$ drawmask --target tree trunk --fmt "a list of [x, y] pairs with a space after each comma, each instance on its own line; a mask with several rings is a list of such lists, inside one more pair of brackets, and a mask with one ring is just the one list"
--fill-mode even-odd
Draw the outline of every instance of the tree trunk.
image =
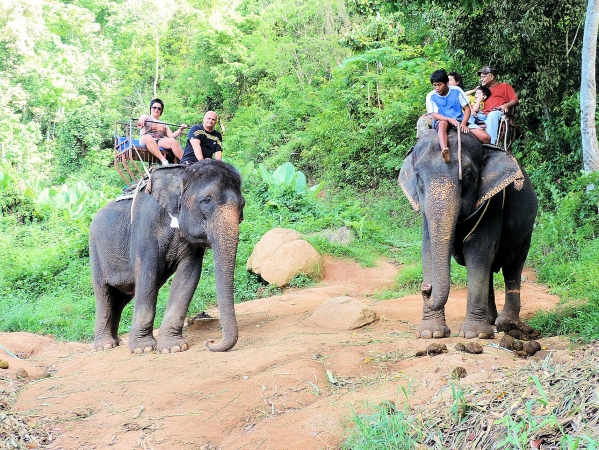
[[154, 98], [157, 98], [157, 87], [159, 71], [159, 51], [160, 35], [156, 31], [155, 38], [155, 75], [153, 87], [154, 91]]
[[580, 95], [581, 111], [581, 132], [583, 156], [583, 164], [585, 172], [593, 172], [599, 170], [599, 147], [597, 141], [597, 136], [595, 119], [596, 113], [596, 87], [595, 70], [597, 38], [599, 23], [599, 0], [588, 0], [583, 42], [582, 55], [582, 70]]

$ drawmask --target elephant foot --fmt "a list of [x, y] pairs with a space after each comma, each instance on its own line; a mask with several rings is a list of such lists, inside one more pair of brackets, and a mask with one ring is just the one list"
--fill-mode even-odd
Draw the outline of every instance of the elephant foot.
[[118, 346], [122, 343], [122, 340], [118, 338], [109, 338], [103, 339], [97, 338], [94, 343], [94, 347], [95, 351], [104, 351], [109, 350]]
[[132, 338], [130, 335], [128, 345], [131, 352], [135, 354], [149, 353], [156, 349], [156, 345], [157, 343], [153, 336], [149, 335], [151, 336], [144, 338]]
[[490, 339], [494, 338], [494, 332], [493, 328], [490, 324], [486, 323], [470, 322], [466, 322], [461, 328], [460, 333], [460, 337], [463, 337], [467, 339], [479, 338], [480, 339]]
[[172, 337], [163, 339], [159, 337], [158, 345], [157, 346], [157, 350], [162, 353], [173, 353], [187, 351], [189, 348], [189, 346], [182, 336], [178, 337]]
[[440, 320], [432, 320], [423, 320], [422, 324], [418, 327], [417, 334], [418, 337], [428, 339], [432, 338], [437, 339], [449, 337], [452, 331], [447, 326], [444, 321]]

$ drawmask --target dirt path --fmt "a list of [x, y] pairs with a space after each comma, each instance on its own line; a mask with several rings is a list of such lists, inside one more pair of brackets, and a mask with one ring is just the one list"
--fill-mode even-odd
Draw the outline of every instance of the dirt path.
[[[20, 394], [13, 410], [34, 420], [54, 420], [52, 449], [86, 450], [97, 449], [278, 449], [334, 449], [343, 439], [343, 425], [352, 411], [386, 400], [402, 401], [402, 386], [409, 392], [409, 402], [413, 405], [427, 401], [446, 384], [452, 370], [460, 364], [468, 373], [460, 384], [485, 379], [494, 368], [524, 364], [509, 352], [487, 344], [482, 355], [471, 355], [455, 351], [453, 345], [464, 340], [454, 337], [444, 340], [450, 352], [436, 357], [412, 358], [414, 351], [424, 349], [431, 341], [413, 338], [413, 326], [421, 321], [421, 295], [376, 302], [371, 295], [393, 284], [398, 268], [384, 263], [375, 268], [362, 268], [355, 263], [326, 258], [324, 281], [314, 288], [288, 291], [283, 295], [236, 305], [241, 338], [236, 347], [228, 353], [211, 353], [202, 343], [209, 338], [221, 339], [219, 321], [196, 322], [184, 331], [192, 347], [184, 353], [132, 355], [125, 346], [102, 353], [93, 352], [91, 345], [57, 342], [49, 338], [23, 333], [0, 333], [0, 343], [24, 359], [13, 359], [0, 348], [0, 358], [10, 361], [10, 368], [0, 374], [11, 378], [20, 366], [34, 376], [48, 370], [53, 376], [29, 383]], [[316, 327], [309, 322], [310, 314], [326, 300], [339, 295], [349, 295], [370, 305], [382, 319], [372, 325], [356, 331], [335, 331]], [[522, 289], [524, 319], [538, 309], [551, 309], [559, 299], [528, 279]], [[448, 324], [456, 334], [465, 314], [466, 291], [453, 291], [446, 308]], [[561, 345], [558, 340], [544, 343], [549, 348]]]

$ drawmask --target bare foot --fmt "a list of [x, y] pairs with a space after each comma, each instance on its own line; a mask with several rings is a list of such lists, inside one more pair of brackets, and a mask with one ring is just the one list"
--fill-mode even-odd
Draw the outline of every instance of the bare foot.
[[450, 161], [450, 157], [449, 148], [443, 148], [441, 152], [441, 156], [442, 156], [445, 163], [449, 163]]

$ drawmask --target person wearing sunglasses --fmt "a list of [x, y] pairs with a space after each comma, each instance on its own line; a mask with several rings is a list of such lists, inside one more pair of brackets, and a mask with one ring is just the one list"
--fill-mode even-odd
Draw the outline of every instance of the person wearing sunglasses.
[[163, 154], [160, 152], [159, 147], [166, 149], [170, 149], [179, 161], [183, 156], [183, 151], [179, 142], [175, 139], [180, 136], [187, 125], [183, 124], [174, 132], [164, 122], [159, 119], [164, 109], [164, 102], [158, 98], [150, 100], [150, 115], [144, 114], [139, 117], [137, 125], [140, 129], [140, 143], [146, 146], [148, 150], [164, 165], [168, 165], [169, 163]]
[[487, 133], [491, 136], [491, 144], [495, 145], [498, 137], [499, 125], [501, 117], [504, 113], [508, 113], [511, 109], [519, 104], [518, 98], [514, 90], [510, 84], [497, 81], [498, 71], [494, 68], [489, 66], [485, 66], [477, 73], [480, 77], [480, 84], [490, 90], [491, 94], [485, 101], [484, 106], [483, 113], [487, 116], [485, 120]]

